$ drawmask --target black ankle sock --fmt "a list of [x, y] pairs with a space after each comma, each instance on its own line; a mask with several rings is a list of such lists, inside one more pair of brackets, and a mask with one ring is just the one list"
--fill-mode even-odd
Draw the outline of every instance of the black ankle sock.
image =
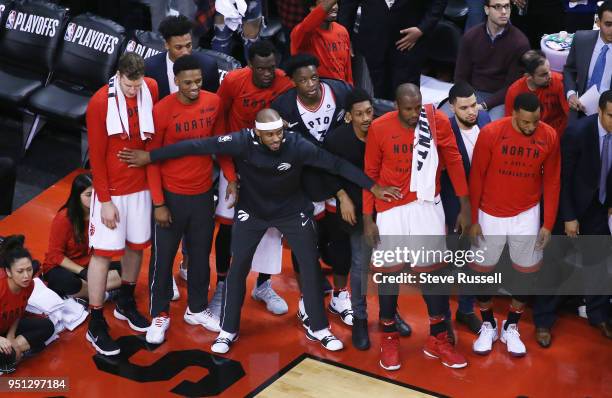
[[136, 283], [123, 281], [122, 282], [120, 289], [120, 296], [124, 298], [133, 297], [135, 291]]
[[484, 322], [490, 322], [490, 323], [494, 329], [496, 327], [496, 323], [494, 318], [492, 309], [488, 308], [490, 309], [484, 310], [482, 309], [480, 310], [483, 323]]
[[389, 333], [396, 332], [396, 326], [394, 321], [383, 322], [381, 321], [382, 328], [384, 333]]
[[225, 282], [227, 274], [221, 274], [223, 275], [217, 274], [217, 283], [221, 282]]
[[508, 315], [506, 322], [504, 326], [504, 330], [507, 330], [509, 324], [518, 324], [519, 320], [520, 320], [521, 314], [520, 312], [516, 312], [510, 311], [509, 310]]
[[261, 286], [264, 283], [268, 280], [269, 280], [271, 276], [270, 274], [260, 273], [258, 274], [257, 283], [257, 287]]
[[432, 336], [436, 336], [441, 333], [442, 333], [447, 330], [446, 325], [443, 318], [440, 319], [430, 319], [430, 335]]
[[91, 320], [102, 320], [103, 318], [103, 308], [102, 306], [98, 307], [90, 306], [90, 314]]

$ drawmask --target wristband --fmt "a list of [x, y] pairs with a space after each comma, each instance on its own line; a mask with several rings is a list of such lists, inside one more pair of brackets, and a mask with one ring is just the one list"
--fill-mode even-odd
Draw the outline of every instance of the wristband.
[[164, 204], [156, 205], [154, 204], [153, 206], [155, 209], [167, 206], [165, 204], [164, 202]]

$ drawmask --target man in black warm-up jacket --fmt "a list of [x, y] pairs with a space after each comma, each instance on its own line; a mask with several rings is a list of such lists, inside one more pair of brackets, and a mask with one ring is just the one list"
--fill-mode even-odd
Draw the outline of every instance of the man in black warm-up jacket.
[[330, 154], [306, 140], [299, 134], [284, 131], [282, 119], [275, 110], [265, 109], [258, 113], [255, 130], [248, 129], [228, 135], [206, 139], [190, 140], [158, 149], [151, 152], [123, 150], [118, 156], [125, 162], [141, 166], [148, 163], [189, 155], [203, 155], [218, 154], [233, 156], [240, 177], [241, 191], [237, 202], [232, 234], [232, 260], [224, 287], [221, 320], [221, 332], [211, 347], [213, 352], [226, 353], [238, 337], [241, 307], [244, 299], [247, 276], [256, 247], [267, 229], [274, 226], [283, 234], [302, 265], [301, 280], [304, 287], [304, 300], [310, 319], [306, 334], [309, 339], [320, 341], [324, 348], [334, 351], [342, 349], [344, 345], [329, 330], [321, 294], [321, 273], [316, 245], [317, 237], [312, 213], [313, 206], [301, 189], [301, 173], [304, 166], [314, 165], [352, 181], [380, 198], [388, 199], [400, 197], [397, 188], [382, 188], [376, 185], [361, 171], [348, 162]]

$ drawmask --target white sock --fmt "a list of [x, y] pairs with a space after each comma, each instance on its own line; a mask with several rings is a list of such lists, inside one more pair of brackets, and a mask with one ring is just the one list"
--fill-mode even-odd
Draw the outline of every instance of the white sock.
[[221, 339], [226, 338], [230, 340], [233, 340], [236, 335], [236, 333], [231, 333], [221, 330], [221, 332], [219, 334], [218, 339]]
[[326, 328], [316, 331], [312, 331], [312, 335], [319, 340], [320, 340], [327, 336], [331, 335], [331, 333], [328, 328]]

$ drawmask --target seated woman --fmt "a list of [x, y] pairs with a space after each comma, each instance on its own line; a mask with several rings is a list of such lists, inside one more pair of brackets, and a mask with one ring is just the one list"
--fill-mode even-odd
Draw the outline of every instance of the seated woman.
[[5, 238], [0, 244], [0, 374], [15, 371], [16, 363], [25, 357], [40, 351], [45, 347], [45, 342], [54, 334], [54, 324], [46, 318], [24, 316], [28, 300], [34, 288], [32, 261], [30, 253], [23, 247], [24, 241], [23, 235], [15, 235]]
[[[50, 233], [48, 249], [43, 266], [43, 277], [49, 288], [62, 297], [88, 298], [87, 283], [87, 266], [91, 257], [89, 249], [88, 229], [89, 225], [89, 212], [92, 190], [92, 177], [88, 172], [76, 176], [73, 181], [70, 194], [66, 202], [60, 209], [53, 220]], [[111, 270], [108, 274], [106, 290], [110, 291], [119, 288], [121, 284], [120, 269], [120, 262], [112, 262], [110, 266]]]

